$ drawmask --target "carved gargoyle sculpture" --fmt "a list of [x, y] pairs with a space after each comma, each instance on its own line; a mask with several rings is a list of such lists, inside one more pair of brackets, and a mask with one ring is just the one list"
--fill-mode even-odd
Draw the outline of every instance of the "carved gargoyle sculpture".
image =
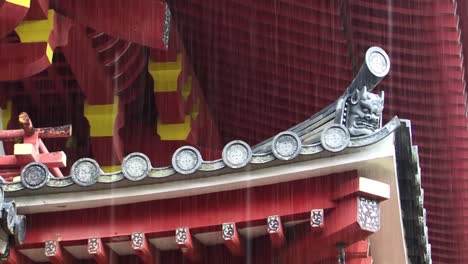
[[367, 91], [367, 87], [365, 86], [360, 90], [356, 90], [350, 95], [346, 101], [345, 111], [347, 116], [346, 123], [346, 127], [348, 128], [350, 135], [355, 136], [368, 135], [373, 133], [381, 127], [381, 120], [384, 103], [384, 93], [382, 91], [380, 96], [376, 94]]

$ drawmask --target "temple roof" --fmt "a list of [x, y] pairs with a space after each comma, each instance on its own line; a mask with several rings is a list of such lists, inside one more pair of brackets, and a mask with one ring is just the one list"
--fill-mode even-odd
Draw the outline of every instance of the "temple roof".
[[[46, 167], [40, 163], [30, 163], [23, 169], [20, 182], [6, 183], [3, 188], [7, 193], [30, 189], [39, 194], [41, 188], [45, 188], [51, 191], [56, 188], [63, 188], [75, 185], [86, 187], [96, 184], [109, 184], [114, 188], [120, 187], [116, 183], [123, 180], [133, 182], [141, 181], [146, 184], [157, 183], [179, 180], [186, 180], [188, 176], [184, 175], [191, 174], [189, 179], [232, 173], [238, 170], [253, 170], [266, 167], [275, 166], [272, 164], [283, 164], [282, 160], [292, 162], [321, 158], [334, 155], [333, 151], [327, 151], [324, 146], [327, 142], [321, 142], [310, 144], [304, 143], [294, 133], [284, 132], [276, 137], [274, 142], [285, 140], [288, 145], [262, 152], [253, 154], [249, 146], [241, 141], [233, 141], [225, 147], [223, 159], [211, 161], [204, 161], [198, 151], [194, 148], [189, 146], [180, 148], [173, 154], [173, 166], [153, 168], [148, 158], [142, 153], [132, 153], [125, 158], [122, 166], [123, 170], [112, 173], [103, 173], [96, 161], [88, 158], [80, 159], [74, 163], [71, 170], [72, 175], [58, 178], [50, 175]], [[357, 137], [351, 137], [340, 152], [348, 148], [353, 149], [365, 147], [376, 143], [388, 136], [400, 126], [399, 118], [395, 118], [373, 134]], [[9, 198], [22, 194], [9, 194]], [[183, 163], [178, 160], [186, 160], [189, 164]], [[297, 137], [298, 141], [294, 141]]]
[[[148, 172], [141, 178], [141, 168], [138, 164], [143, 154], [139, 153], [129, 154], [122, 167], [127, 168], [127, 172], [103, 173], [98, 175], [95, 182], [86, 182], [82, 180], [91, 179], [86, 174], [93, 171], [86, 166], [95, 162], [89, 159], [81, 159], [74, 164], [79, 174], [60, 178], [52, 177], [42, 186], [22, 186], [21, 182], [4, 184], [7, 197], [15, 199], [20, 212], [30, 214], [93, 208], [109, 205], [117, 206], [130, 203], [135, 204], [147, 201], [164, 200], [232, 190], [262, 186], [274, 186], [311, 178], [341, 179], [340, 173], [352, 171], [358, 175], [359, 187], [352, 192], [362, 192], [380, 199], [390, 199], [383, 204], [385, 212], [385, 228], [372, 237], [373, 253], [373, 260], [406, 258], [405, 246], [409, 246], [408, 256], [413, 259], [418, 259], [430, 264], [430, 247], [427, 240], [427, 230], [423, 202], [418, 202], [423, 196], [420, 183], [414, 173], [417, 162], [407, 168], [408, 154], [401, 150], [414, 149], [411, 145], [409, 122], [405, 120], [401, 129], [400, 122], [396, 117], [372, 135], [351, 139], [347, 148], [336, 152], [325, 150], [321, 144], [303, 144], [297, 156], [284, 160], [285, 156], [277, 156], [271, 152], [253, 155], [249, 163], [236, 169], [231, 162], [221, 160], [209, 162], [202, 162], [198, 170], [190, 174], [177, 172], [173, 167], [159, 168], [150, 168]], [[406, 242], [394, 245], [391, 251], [381, 245], [388, 242], [388, 236], [400, 239], [400, 232]], [[37, 180], [37, 171], [27, 171], [41, 164], [31, 163], [23, 172], [22, 177], [31, 177], [26, 173], [32, 173]], [[331, 188], [336, 192], [341, 188], [335, 185]], [[22, 254], [30, 254], [29, 249], [24, 249]], [[285, 150], [284, 145], [281, 150], [276, 150], [281, 154]], [[222, 158], [229, 161], [229, 153]], [[410, 153], [413, 157], [417, 161], [417, 154]], [[234, 141], [232, 147], [240, 141]], [[238, 153], [232, 157], [239, 158]], [[403, 231], [402, 218], [405, 232]]]
[[[184, 146], [176, 150], [172, 156], [172, 166], [154, 168], [146, 155], [138, 152], [127, 155], [122, 162], [122, 170], [114, 173], [104, 173], [97, 161], [89, 158], [83, 158], [76, 161], [70, 169], [71, 175], [63, 178], [59, 175], [51, 176], [48, 168], [55, 168], [49, 164], [38, 162], [29, 163], [21, 171], [21, 182], [7, 183], [5, 187], [6, 192], [19, 191], [23, 189], [37, 190], [45, 186], [52, 188], [67, 187], [74, 184], [84, 187], [88, 187], [97, 183], [105, 183], [112, 184], [125, 179], [136, 182], [146, 179], [155, 179], [161, 182], [177, 179], [186, 179], [180, 175], [198, 174], [201, 178], [211, 173], [224, 174], [223, 168], [239, 169], [248, 166], [251, 170], [257, 165], [264, 167], [277, 160], [291, 161], [302, 156], [304, 160], [308, 156], [325, 156], [340, 152], [349, 148], [359, 148], [374, 144], [391, 134], [400, 124], [399, 118], [395, 117], [382, 127], [384, 100], [383, 93], [379, 96], [369, 92], [390, 72], [390, 60], [385, 51], [377, 47], [370, 47], [366, 53], [366, 59], [357, 75], [342, 95], [335, 102], [299, 124], [264, 141], [252, 148], [245, 142], [238, 140], [233, 141], [224, 146], [222, 153], [222, 159], [209, 161], [204, 160], [199, 150], [191, 146]], [[20, 117], [20, 122], [25, 133], [25, 141], [29, 141], [26, 135], [33, 136], [43, 130], [47, 131], [56, 129], [35, 129], [27, 114], [23, 113]], [[15, 144], [15, 157], [19, 161], [22, 156], [16, 152], [17, 148], [27, 146], [23, 144]], [[41, 138], [38, 142], [43, 144]]]

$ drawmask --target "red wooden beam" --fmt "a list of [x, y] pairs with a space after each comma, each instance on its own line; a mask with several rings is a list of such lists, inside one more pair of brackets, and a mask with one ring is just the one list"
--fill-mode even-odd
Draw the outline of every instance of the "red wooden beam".
[[[363, 210], [360, 205], [360, 197], [349, 197], [340, 201], [337, 207], [332, 210], [327, 216], [327, 222], [319, 236], [313, 235], [312, 228], [307, 231], [303, 232], [283, 250], [280, 253], [280, 258], [282, 263], [298, 263], [297, 252], [304, 252], [303, 258], [311, 261], [318, 261], [332, 257], [329, 253], [333, 251], [322, 250], [325, 248], [334, 248], [336, 244], [341, 243], [346, 245], [350, 245], [366, 238], [377, 230], [372, 230], [373, 226], [363, 226], [362, 217], [367, 217], [362, 215]], [[321, 245], [321, 247], [314, 247], [314, 245]], [[372, 213], [379, 214], [378, 210]], [[332, 250], [336, 252], [337, 249]]]
[[267, 217], [267, 228], [272, 245], [275, 248], [279, 248], [283, 246], [285, 242], [284, 231], [280, 216], [276, 215], [272, 216]]
[[75, 263], [75, 260], [72, 255], [68, 253], [65, 249], [63, 249], [59, 242], [59, 241], [54, 240], [50, 240], [45, 242], [45, 255], [50, 258], [49, 259], [52, 264], [70, 264]]
[[50, 153], [40, 154], [39, 157], [38, 161], [44, 164], [48, 167], [66, 167], [66, 156], [64, 152], [62, 151], [58, 151], [60, 152], [54, 152]]
[[[63, 177], [62, 173], [57, 167], [66, 167], [66, 157], [64, 152], [59, 152], [49, 153], [48, 150], [40, 138], [42, 134], [44, 137], [51, 136], [66, 136], [71, 134], [71, 126], [67, 127], [49, 128], [34, 128], [33, 124], [27, 113], [23, 112], [19, 115], [18, 120], [23, 129], [21, 130], [12, 130], [0, 131], [0, 138], [12, 140], [16, 138], [18, 135], [22, 135], [23, 144], [14, 144], [14, 156], [4, 156], [0, 157], [0, 166], [13, 167], [20, 167], [31, 162], [41, 162], [47, 165], [52, 171], [55, 176], [59, 177]], [[40, 151], [43, 154], [39, 154]], [[15, 133], [19, 131], [20, 133]]]
[[[79, 85], [89, 104], [108, 104], [113, 102], [114, 96], [113, 82], [106, 73], [104, 68], [96, 53], [96, 49], [92, 46], [92, 42], [88, 33], [86, 26], [79, 24], [74, 24], [71, 28], [69, 34], [69, 43], [61, 49]], [[101, 89], [94, 89], [97, 85]], [[87, 65], [87, 67], [83, 67], [80, 65]], [[76, 52], [78, 50], [81, 52]]]
[[2, 22], [2, 26], [0, 28], [0, 39], [2, 39], [10, 33], [22, 22], [29, 10], [29, 7], [10, 2], [3, 2], [0, 6], [0, 17]]
[[335, 199], [338, 200], [349, 196], [358, 195], [362, 195], [380, 201], [386, 200], [390, 198], [390, 187], [388, 184], [374, 180], [362, 177], [358, 177], [356, 178], [350, 179], [344, 184], [337, 186], [334, 200]]
[[[60, 138], [67, 137], [71, 136], [72, 132], [72, 125], [66, 125], [64, 126], [53, 127], [39, 128], [35, 128], [39, 138]], [[21, 140], [25, 135], [24, 129], [16, 129], [12, 130], [0, 130], [0, 140], [5, 141], [10, 141]]]
[[185, 257], [189, 260], [194, 263], [200, 262], [202, 259], [202, 247], [200, 243], [193, 237], [191, 236], [189, 228], [185, 227], [181, 227], [183, 228], [177, 228], [175, 232], [176, 236], [176, 242]]
[[38, 20], [47, 19], [49, 6], [49, 0], [31, 0], [31, 7], [29, 11], [26, 16], [26, 20]]
[[49, 153], [48, 149], [47, 148], [43, 142], [42, 139], [38, 139], [38, 144], [39, 152], [42, 153]]
[[87, 248], [88, 254], [92, 255], [97, 264], [114, 264], [118, 263], [118, 256], [110, 249], [104, 244], [100, 238], [90, 238], [89, 240], [88, 238], [88, 243]]
[[58, 127], [34, 128], [33, 124], [29, 116], [26, 112], [21, 112], [18, 117], [18, 121], [22, 128], [23, 129], [11, 130], [4, 130], [0, 131], [0, 140], [15, 140], [24, 139], [24, 143], [38, 144], [37, 143], [38, 138], [48, 138], [67, 137], [71, 135], [72, 130], [70, 125]]
[[237, 228], [236, 223], [223, 223], [222, 228], [222, 237], [226, 246], [234, 256], [242, 256], [246, 253], [244, 248], [245, 244], [242, 237], [240, 235]]
[[13, 155], [5, 155], [0, 157], [0, 167], [11, 167], [9, 166], [14, 167], [19, 166], [17, 158]]
[[[40, 153], [44, 154], [49, 153], [48, 149], [47, 148], [43, 142], [42, 139], [38, 139], [38, 144]], [[50, 168], [50, 169], [53, 175], [57, 177], [63, 177], [63, 175], [59, 168], [55, 167]]]
[[146, 238], [145, 234], [141, 232], [136, 232], [138, 233], [133, 233], [131, 236], [132, 248], [136, 253], [142, 262], [146, 264], [158, 264], [160, 263], [159, 254], [155, 248], [150, 244]]
[[39, 159], [38, 154], [33, 152], [34, 151], [28, 151], [27, 149], [29, 144], [15, 144], [15, 155], [17, 163], [18, 164], [26, 164], [39, 161]]
[[[105, 32], [113, 36], [153, 48], [166, 49], [162, 40], [164, 27], [165, 11], [165, 3], [161, 1], [145, 0], [136, 5], [126, 0], [83, 0], [78, 2], [71, 0], [56, 1], [54, 10], [70, 18], [74, 19], [77, 23], [84, 24], [101, 32]], [[108, 22], [113, 20], [113, 24]]]
[[0, 172], [0, 176], [8, 180], [15, 177], [20, 175], [20, 170], [18, 169], [1, 169]]
[[[320, 264], [325, 263], [336, 263], [337, 259], [337, 256], [340, 252], [339, 248], [333, 245], [325, 245], [317, 249], [311, 249], [310, 253], [304, 253], [303, 256], [308, 262]], [[369, 254], [369, 244], [367, 240], [362, 240], [345, 247], [345, 252], [347, 264], [351, 260], [360, 260], [368, 258]]]
[[49, 168], [56, 167], [66, 167], [66, 157], [64, 151], [59, 152], [54, 152], [45, 154], [41, 154], [34, 158], [29, 156], [18, 159], [18, 156], [12, 155], [6, 155], [0, 157], [0, 167], [13, 167], [23, 165], [25, 165], [35, 159], [39, 162], [43, 163], [45, 165]]
[[346, 247], [346, 256], [350, 258], [367, 258], [369, 255], [369, 242], [366, 238], [366, 240], [362, 240], [354, 243]]
[[46, 51], [47, 43], [43, 42], [38, 42], [36, 43], [8, 43], [8, 45], [4, 44], [0, 45], [0, 63], [4, 66], [0, 68], [0, 81], [11, 81], [26, 78], [34, 75], [46, 69], [50, 64], [49, 58], [47, 56]]
[[[120, 98], [120, 103], [127, 103], [136, 99], [143, 102], [143, 95], [147, 74], [144, 70], [146, 63], [145, 56], [147, 56], [143, 47], [132, 42], [127, 41], [114, 35], [106, 35], [110, 32], [101, 30], [90, 32], [88, 27], [81, 24], [74, 24], [70, 31], [68, 45], [62, 48], [62, 50], [72, 70], [74, 75], [86, 97], [86, 102], [91, 105], [99, 105], [112, 103], [114, 100], [114, 96], [118, 94]], [[88, 67], [80, 67], [84, 62]], [[94, 89], [97, 85], [101, 89]], [[77, 48], [80, 52], [76, 53]], [[118, 87], [117, 91], [114, 87]]]
[[342, 243], [349, 245], [355, 242], [366, 238], [374, 232], [363, 229], [360, 225], [358, 220], [359, 214], [359, 205], [358, 203], [359, 197], [350, 197], [340, 202], [336, 208], [327, 216], [327, 223], [324, 227], [322, 238], [325, 238], [328, 243], [334, 245], [338, 243]]
[[[97, 236], [103, 238], [118, 236], [129, 236], [136, 230], [140, 230], [146, 234], [152, 234], [174, 230], [181, 226], [188, 226], [192, 228], [207, 227], [214, 227], [214, 230], [219, 230], [219, 225], [223, 223], [233, 221], [237, 223], [252, 221], [259, 221], [263, 224], [272, 211], [283, 217], [307, 214], [311, 208], [321, 208], [328, 209], [336, 207], [336, 203], [332, 201], [332, 192], [341, 181], [350, 177], [356, 177], [356, 172], [346, 172], [338, 174], [270, 185], [220, 192], [199, 195], [191, 197], [184, 197], [113, 206], [75, 210], [71, 211], [40, 213], [28, 215], [28, 235], [24, 244], [36, 244], [54, 238], [54, 234], [60, 233], [62, 241], [73, 241]], [[222, 201], [230, 206], [213, 209], [213, 204], [205, 201]], [[128, 212], [132, 212], [134, 218], [140, 220], [128, 222]], [[113, 225], [117, 228], [112, 230], [108, 229], [109, 219], [113, 219]], [[309, 192], [312, 186], [321, 186], [315, 192]], [[248, 201], [251, 210], [245, 211], [245, 205]], [[288, 199], [278, 199], [278, 197], [288, 197]], [[99, 209], [99, 215], [95, 211]]]
[[372, 264], [373, 262], [372, 258], [373, 257], [369, 256], [365, 258], [358, 258], [347, 260], [346, 263], [353, 264]]
[[39, 134], [39, 138], [61, 138], [68, 137], [72, 135], [72, 126], [70, 125], [66, 125], [62, 126], [50, 127], [40, 128], [36, 128], [36, 132]]

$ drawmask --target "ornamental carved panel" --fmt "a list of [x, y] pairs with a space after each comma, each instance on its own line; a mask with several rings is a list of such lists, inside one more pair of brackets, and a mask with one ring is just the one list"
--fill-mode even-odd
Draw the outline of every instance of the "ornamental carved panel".
[[99, 251], [99, 239], [97, 238], [92, 238], [88, 239], [88, 253], [91, 254], [97, 254]]
[[277, 216], [269, 216], [267, 221], [268, 231], [270, 233], [275, 233], [279, 232], [280, 228], [280, 220], [279, 216], [275, 215]]
[[143, 248], [144, 238], [144, 234], [142, 233], [133, 233], [131, 237], [132, 243], [132, 248], [135, 249], [139, 249]]
[[186, 228], [180, 228], [176, 229], [176, 243], [179, 244], [186, 244], [188, 240], [188, 229]]
[[57, 242], [55, 241], [50, 240], [45, 242], [45, 255], [48, 256], [55, 256], [57, 252]]
[[235, 234], [235, 224], [233, 223], [224, 223], [222, 226], [222, 236], [224, 240], [231, 240], [234, 238]]
[[378, 201], [371, 199], [363, 197], [358, 197], [358, 223], [362, 229], [371, 232], [377, 232], [380, 228], [380, 206]]
[[313, 209], [315, 210], [311, 210], [311, 226], [315, 228], [320, 227], [322, 227], [324, 223], [324, 213], [323, 209]]

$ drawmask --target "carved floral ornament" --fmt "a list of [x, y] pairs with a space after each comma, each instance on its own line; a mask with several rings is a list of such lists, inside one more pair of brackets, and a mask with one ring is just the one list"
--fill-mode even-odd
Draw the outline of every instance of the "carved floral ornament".
[[49, 257], [50, 256], [55, 256], [57, 252], [57, 243], [58, 242], [50, 240], [52, 241], [47, 241], [45, 242], [45, 246], [44, 251], [45, 249], [45, 255]]
[[315, 210], [311, 210], [311, 221], [310, 223], [313, 228], [322, 227], [324, 224], [324, 210], [322, 209], [313, 209]]
[[180, 245], [186, 244], [188, 240], [188, 228], [177, 228], [175, 233], [176, 235], [176, 243]]
[[145, 238], [143, 233], [134, 233], [131, 235], [132, 247], [134, 249], [139, 249], [143, 248], [144, 240]]
[[224, 240], [231, 240], [234, 238], [235, 232], [235, 224], [233, 223], [224, 223], [222, 226], [222, 236]]
[[380, 228], [380, 206], [379, 202], [375, 200], [362, 197], [358, 197], [358, 223], [360, 227], [364, 230], [371, 232], [377, 232]]
[[280, 217], [277, 215], [273, 216], [269, 216], [267, 220], [267, 229], [269, 233], [275, 233], [279, 232], [281, 223], [280, 222]]
[[92, 238], [88, 239], [88, 253], [91, 254], [98, 254], [99, 250], [99, 239], [97, 238]]
[[85, 187], [98, 183], [111, 183], [126, 179], [130, 181], [140, 181], [146, 178], [162, 178], [171, 176], [175, 174], [189, 175], [200, 171], [213, 171], [228, 167], [232, 169], [239, 169], [252, 164], [263, 164], [278, 160], [286, 161], [294, 159], [301, 155], [314, 155], [325, 151], [336, 153], [349, 148], [355, 148], [374, 144], [392, 133], [400, 124], [399, 119], [395, 117], [382, 128], [382, 113], [384, 101], [383, 92], [379, 95], [370, 92], [388, 72], [390, 67], [390, 61], [386, 52], [377, 47], [371, 47], [366, 54], [366, 59], [361, 69], [343, 95], [333, 104], [310, 118], [287, 131], [282, 132], [252, 148], [245, 142], [238, 140], [232, 141], [225, 146], [222, 153], [222, 159], [211, 161], [204, 161], [200, 152], [195, 147], [185, 146], [178, 149], [173, 154], [171, 167], [156, 168], [152, 167], [150, 159], [142, 153], [132, 153], [126, 156], [122, 163], [122, 171], [111, 173], [103, 173], [96, 161], [88, 158], [80, 159], [73, 164], [70, 177], [57, 178], [51, 177], [46, 167], [40, 163], [31, 163], [24, 168], [21, 174], [21, 184], [15, 183], [6, 183], [5, 191], [18, 191], [24, 189], [38, 189], [44, 186], [55, 188], [68, 186], [75, 184]]

